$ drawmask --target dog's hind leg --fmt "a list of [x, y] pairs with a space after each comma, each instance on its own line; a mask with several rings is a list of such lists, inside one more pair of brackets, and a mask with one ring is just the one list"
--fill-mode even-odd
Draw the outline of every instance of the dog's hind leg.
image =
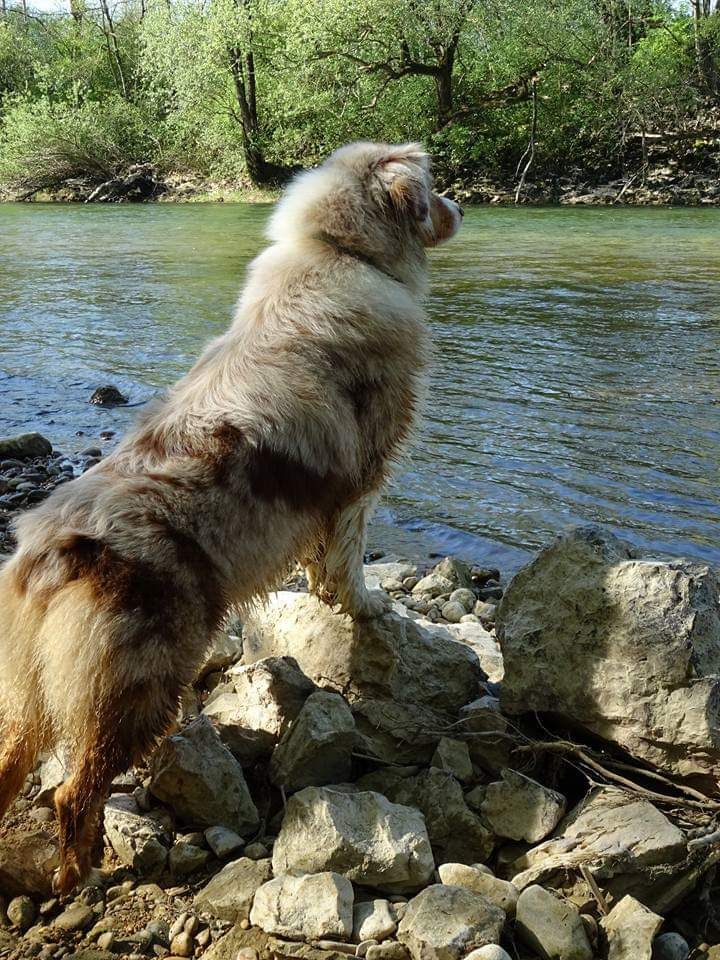
[[33, 767], [40, 748], [40, 744], [36, 732], [16, 726], [4, 732], [4, 743], [0, 756], [0, 818], [4, 815], [21, 789], [26, 777]]

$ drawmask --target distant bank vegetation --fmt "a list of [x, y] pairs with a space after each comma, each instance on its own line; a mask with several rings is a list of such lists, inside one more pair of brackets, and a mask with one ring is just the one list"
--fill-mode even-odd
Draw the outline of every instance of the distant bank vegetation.
[[261, 185], [278, 182], [299, 165], [310, 165], [338, 144], [355, 138], [424, 139], [438, 159], [439, 178], [449, 182], [489, 172], [512, 180], [565, 175], [571, 170], [609, 178], [641, 163], [648, 144], [664, 139], [703, 146], [720, 134], [702, 118], [717, 116], [720, 105], [720, 0], [658, 0], [266, 0], [70, 0], [67, 8], [46, 14], [16, 0], [0, 0], [0, 186], [7, 196], [28, 197], [78, 179], [99, 184], [138, 163], [152, 163], [161, 171]]

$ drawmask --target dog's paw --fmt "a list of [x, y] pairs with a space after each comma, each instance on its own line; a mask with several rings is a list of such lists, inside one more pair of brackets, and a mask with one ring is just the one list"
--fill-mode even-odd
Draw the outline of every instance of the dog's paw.
[[382, 591], [376, 590], [371, 592], [367, 592], [362, 598], [358, 598], [356, 602], [346, 605], [343, 611], [349, 615], [353, 619], [359, 621], [365, 621], [377, 618], [382, 616], [392, 608], [392, 600]]
[[52, 884], [52, 890], [55, 895], [60, 897], [69, 895], [78, 885], [81, 880], [81, 873], [76, 863], [72, 862], [63, 862], [53, 875]]

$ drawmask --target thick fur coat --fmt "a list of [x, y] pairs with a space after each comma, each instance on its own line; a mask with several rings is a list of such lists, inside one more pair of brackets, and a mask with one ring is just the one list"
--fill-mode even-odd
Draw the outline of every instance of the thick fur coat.
[[421, 306], [426, 284], [426, 248], [449, 238], [459, 226], [461, 210], [432, 192], [428, 160], [420, 146], [359, 143], [340, 149], [319, 168], [298, 177], [279, 204], [268, 229], [272, 244], [251, 264], [233, 323], [109, 457], [20, 519], [16, 554], [0, 569], [0, 716], [3, 750], [0, 760], [0, 815], [8, 808], [40, 752], [60, 742], [71, 744], [72, 774], [55, 795], [62, 855], [55, 888], [66, 893], [90, 871], [102, 807], [111, 779], [147, 753], [175, 719], [182, 687], [192, 682], [211, 637], [231, 603], [243, 605], [261, 597], [297, 559], [306, 565], [311, 590], [357, 619], [379, 614], [383, 603], [367, 593], [361, 573], [365, 524], [389, 468], [410, 432], [421, 392], [426, 360], [426, 333]]

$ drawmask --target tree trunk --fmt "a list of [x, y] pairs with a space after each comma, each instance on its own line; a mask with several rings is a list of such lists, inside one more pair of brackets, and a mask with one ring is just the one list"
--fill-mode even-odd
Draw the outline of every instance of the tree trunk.
[[456, 32], [440, 56], [434, 77], [435, 81], [437, 97], [437, 115], [436, 128], [439, 132], [450, 122], [454, 108], [454, 70], [455, 58], [459, 40], [459, 32]]
[[703, 23], [711, 14], [711, 0], [691, 0], [693, 15], [695, 55], [699, 86], [702, 93], [715, 97], [720, 94], [720, 79], [715, 65], [712, 48], [707, 38], [703, 34]]
[[101, 9], [104, 23], [107, 27], [108, 44], [111, 51], [114, 68], [123, 97], [127, 98], [128, 92], [125, 78], [123, 65], [116, 33], [115, 28], [109, 8], [107, 0], [100, 0]]

